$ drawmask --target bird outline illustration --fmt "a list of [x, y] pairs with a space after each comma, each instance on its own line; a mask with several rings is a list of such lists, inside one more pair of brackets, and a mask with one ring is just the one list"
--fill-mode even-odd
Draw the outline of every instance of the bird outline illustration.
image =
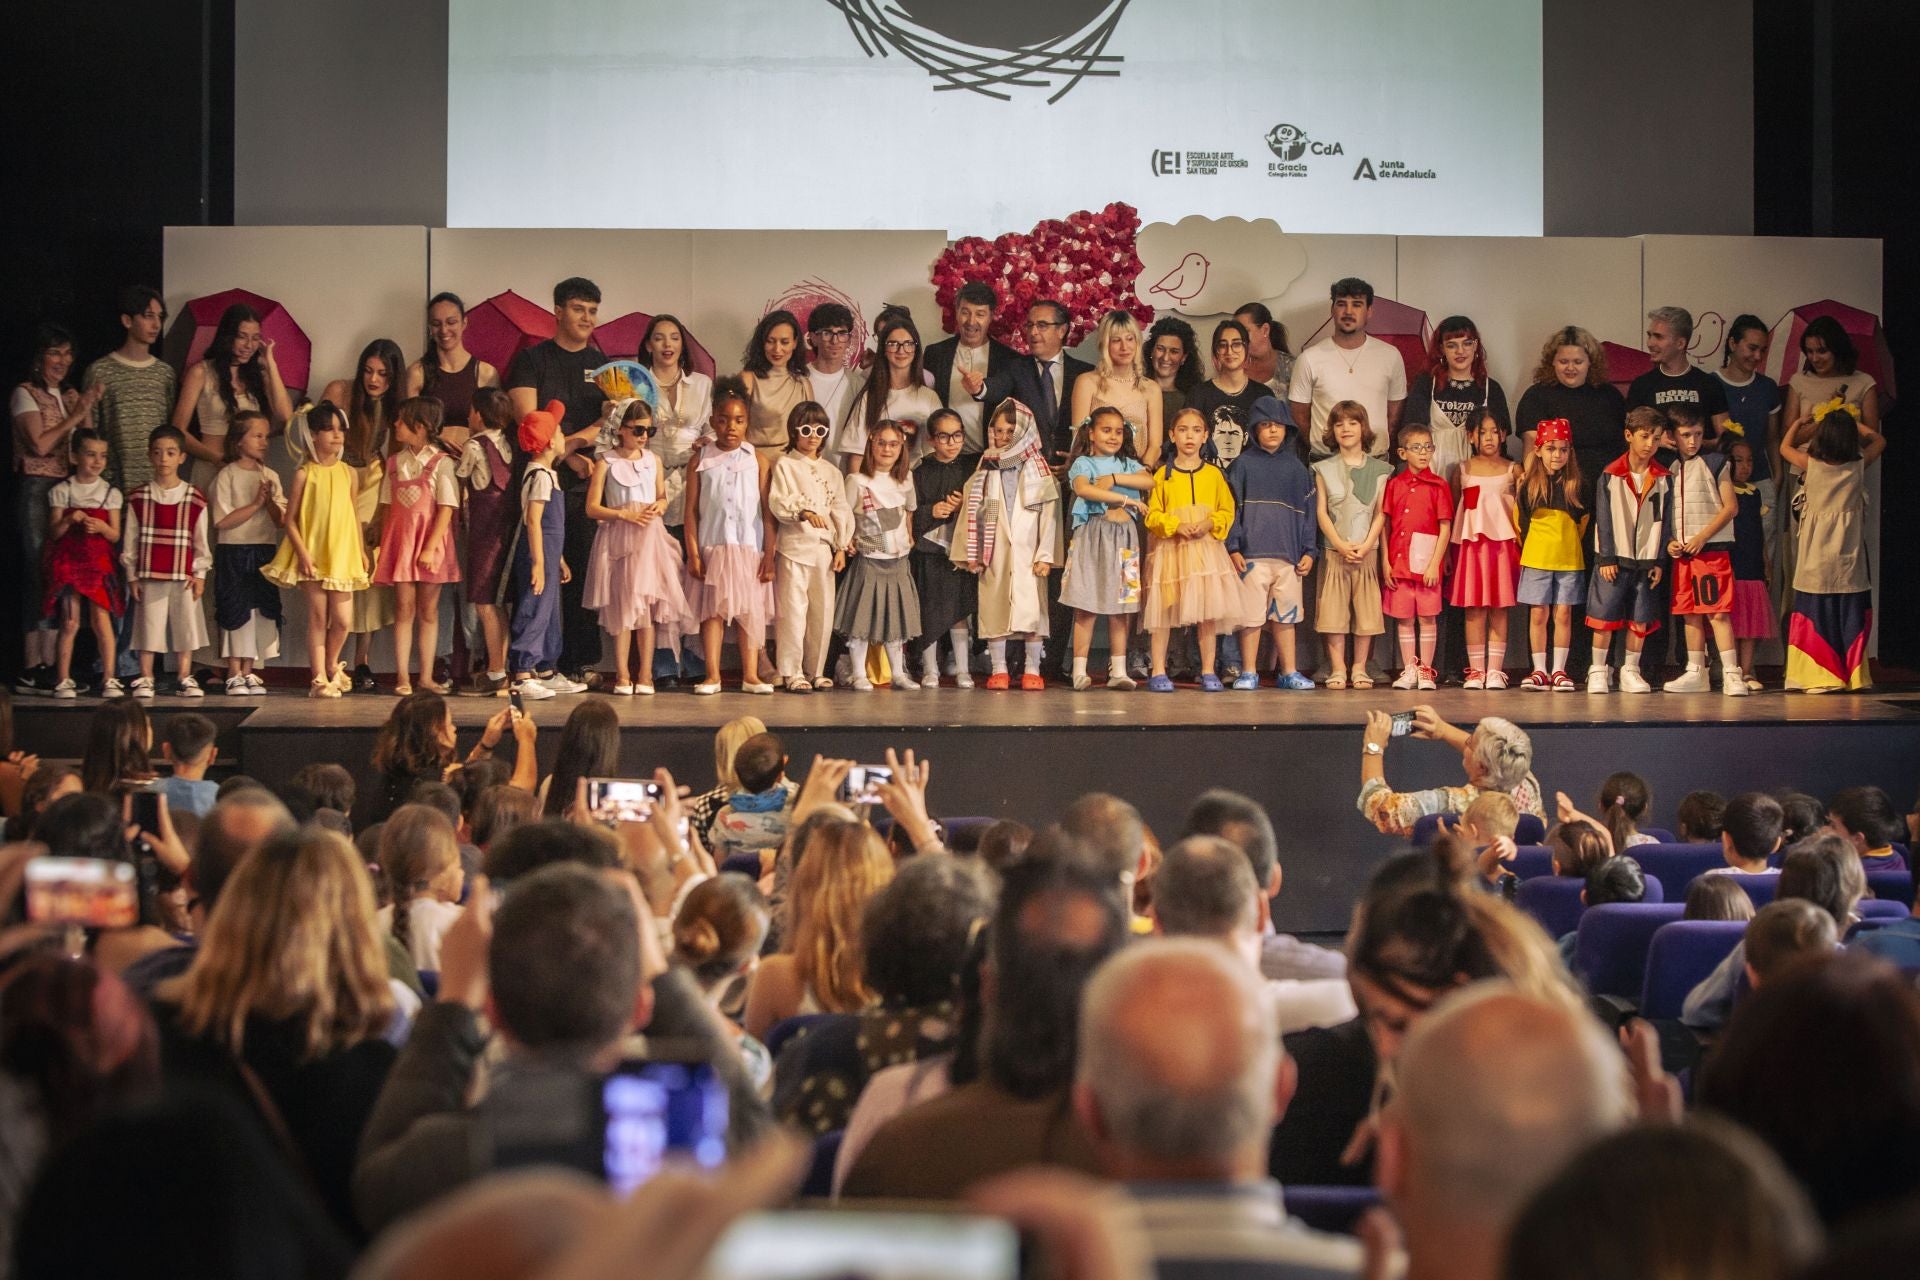
[[1186, 304], [1205, 288], [1211, 264], [1206, 256], [1196, 251], [1188, 251], [1181, 259], [1178, 265], [1149, 288], [1148, 293], [1164, 293], [1177, 304]]

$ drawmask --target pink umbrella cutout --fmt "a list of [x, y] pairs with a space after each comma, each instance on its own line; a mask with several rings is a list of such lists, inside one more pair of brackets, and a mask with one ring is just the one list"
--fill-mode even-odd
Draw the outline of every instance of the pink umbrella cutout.
[[1608, 381], [1625, 397], [1634, 379], [1654, 369], [1654, 361], [1649, 354], [1641, 350], [1605, 340], [1601, 345], [1607, 368]]
[[305, 391], [311, 374], [311, 342], [304, 330], [280, 302], [238, 287], [189, 300], [165, 345], [170, 354], [184, 346], [183, 369], [202, 358], [210, 344], [223, 313], [233, 304], [245, 304], [260, 315], [263, 336], [273, 344], [274, 359], [288, 388]]
[[557, 328], [552, 309], [538, 305], [508, 289], [469, 308], [464, 341], [468, 350], [504, 374], [516, 354], [554, 336]]
[[[1432, 334], [1426, 311], [1387, 298], [1377, 297], [1373, 306], [1368, 326], [1368, 333], [1394, 346], [1402, 355], [1408, 381], [1428, 368], [1427, 348]], [[1332, 322], [1329, 318], [1302, 345], [1310, 345], [1332, 332]]]

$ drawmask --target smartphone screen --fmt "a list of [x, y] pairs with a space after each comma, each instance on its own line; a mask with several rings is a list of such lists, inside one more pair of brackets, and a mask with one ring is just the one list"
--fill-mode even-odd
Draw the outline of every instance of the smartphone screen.
[[1411, 732], [1414, 724], [1414, 712], [1409, 711], [1392, 714], [1391, 721], [1390, 736], [1395, 737], [1405, 736]]
[[842, 789], [842, 801], [853, 804], [881, 804], [880, 786], [892, 780], [893, 772], [887, 765], [869, 765], [852, 766]]
[[588, 778], [585, 783], [587, 812], [594, 820], [608, 826], [626, 822], [639, 823], [648, 821], [664, 794], [662, 784], [653, 781], [609, 778]]
[[160, 808], [161, 796], [156, 790], [133, 790], [129, 794], [129, 821], [143, 831], [158, 833], [160, 828]]
[[31, 922], [99, 928], [128, 927], [138, 922], [137, 869], [129, 862], [83, 858], [42, 857], [29, 860], [26, 866], [26, 891], [28, 915]]
[[603, 1167], [607, 1182], [616, 1195], [625, 1196], [652, 1177], [669, 1155], [683, 1157], [702, 1168], [715, 1168], [725, 1161], [729, 1113], [727, 1088], [706, 1062], [636, 1061], [625, 1062], [606, 1077], [599, 1088], [603, 1118]]
[[510, 707], [517, 717], [526, 714], [522, 696], [517, 687], [509, 685], [508, 694]]
[[708, 1275], [714, 1280], [810, 1280], [850, 1276], [910, 1276], [920, 1280], [1011, 1280], [1019, 1274], [1019, 1238], [1013, 1227], [1003, 1220], [964, 1213], [889, 1211], [793, 1210], [750, 1214], [736, 1221], [722, 1236], [709, 1260]]

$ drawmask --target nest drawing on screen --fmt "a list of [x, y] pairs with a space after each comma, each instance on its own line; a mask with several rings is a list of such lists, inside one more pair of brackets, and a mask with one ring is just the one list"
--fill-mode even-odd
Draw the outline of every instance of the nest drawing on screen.
[[1046, 92], [1048, 104], [1058, 101], [1087, 76], [1117, 77], [1123, 58], [1106, 50], [1130, 0], [946, 0], [826, 0], [845, 20], [868, 58], [900, 54], [928, 71], [937, 91], [963, 90], [1006, 101], [1020, 91]]

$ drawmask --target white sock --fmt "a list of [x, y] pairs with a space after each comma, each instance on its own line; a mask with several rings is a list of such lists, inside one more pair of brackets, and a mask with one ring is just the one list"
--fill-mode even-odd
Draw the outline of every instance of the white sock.
[[1557, 668], [1547, 666], [1547, 655], [1545, 651], [1534, 650], [1531, 655], [1534, 670], [1550, 673]]
[[909, 678], [904, 651], [904, 641], [886, 642], [883, 647], [888, 657], [891, 673], [895, 679]]
[[964, 673], [968, 670], [970, 645], [969, 629], [965, 623], [955, 625], [948, 633], [952, 644], [952, 656], [950, 660], [949, 674], [956, 675]]
[[868, 640], [850, 637], [847, 642], [849, 658], [854, 679], [868, 679], [867, 657], [870, 646]]
[[[1552, 649], [1552, 667], [1543, 669], [1551, 673], [1565, 670], [1571, 646], [1560, 646]], [[1537, 662], [1539, 655], [1535, 654]]]
[[938, 643], [937, 639], [925, 645], [922, 652], [922, 663], [924, 676], [929, 681], [937, 681], [939, 676], [938, 655]]
[[1003, 675], [1008, 673], [1008, 667], [1007, 648], [1008, 642], [1006, 638], [990, 639], [988, 643], [992, 674]]
[[1072, 676], [1076, 681], [1087, 676], [1088, 657], [1077, 655], [1072, 659]]
[[503, 670], [496, 671], [490, 670], [486, 673], [489, 679], [498, 680], [506, 678], [507, 672]]
[[1704, 669], [1707, 652], [1703, 649], [1688, 649], [1688, 670], [1691, 671]]
[[1724, 674], [1735, 674], [1741, 672], [1737, 650], [1731, 649], [1720, 649], [1719, 654]]
[[1486, 670], [1489, 674], [1504, 670], [1506, 647], [1505, 643], [1495, 643], [1490, 641], [1487, 646], [1487, 665]]
[[1631, 670], [1638, 671], [1641, 660], [1641, 650], [1627, 649], [1623, 657], [1622, 664], [1622, 670]]
[[1043, 663], [1044, 643], [1041, 639], [1030, 639], [1025, 642], [1026, 667], [1029, 674], [1039, 674]]
[[1110, 655], [1109, 664], [1109, 678], [1125, 678], [1127, 673], [1127, 666], [1125, 653]]

